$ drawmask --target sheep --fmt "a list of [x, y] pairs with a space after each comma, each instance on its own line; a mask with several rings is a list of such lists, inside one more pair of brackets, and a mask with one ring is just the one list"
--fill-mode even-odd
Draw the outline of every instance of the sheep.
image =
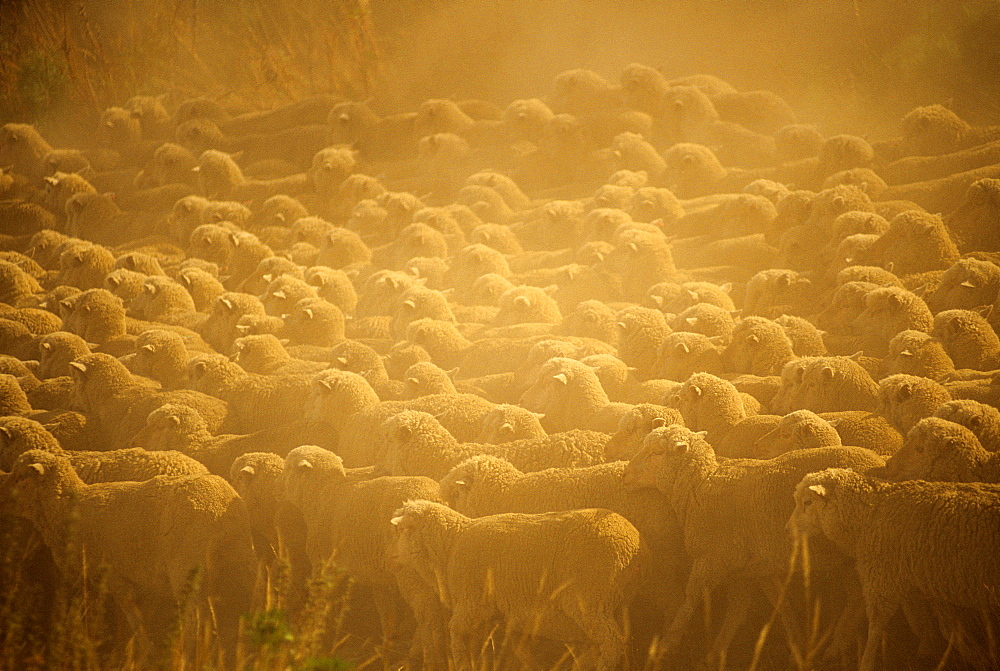
[[192, 475], [207, 474], [208, 470], [200, 463], [176, 451], [151, 453], [140, 449], [128, 449], [104, 451], [67, 451], [43, 425], [32, 419], [20, 417], [1, 417], [0, 422], [0, 468], [9, 471], [18, 457], [29, 450], [42, 450], [65, 457], [85, 484], [120, 481], [144, 481], [159, 475]]
[[959, 253], [940, 216], [914, 210], [899, 213], [891, 219], [889, 229], [867, 250], [860, 262], [889, 268], [898, 275], [902, 276], [934, 270], [944, 270], [959, 260]]
[[320, 298], [303, 298], [296, 302], [289, 315], [283, 315], [284, 325], [281, 333], [296, 345], [311, 345], [321, 347], [332, 347], [345, 339], [345, 317], [340, 308]]
[[547, 361], [541, 368], [534, 382], [522, 395], [519, 404], [531, 411], [544, 414], [541, 425], [549, 432], [567, 431], [573, 429], [589, 429], [611, 433], [616, 430], [621, 416], [629, 407], [625, 404], [611, 402], [602, 387], [595, 371], [585, 364], [568, 358], [556, 357]]
[[508, 628], [527, 636], [559, 634], [559, 638], [585, 642], [590, 649], [579, 657], [583, 666], [606, 671], [618, 668], [626, 651], [625, 609], [635, 594], [649, 558], [636, 529], [619, 514], [599, 509], [529, 515], [513, 513], [471, 520], [441, 504], [420, 500], [406, 502], [390, 520], [396, 530], [392, 556], [400, 565], [415, 570], [451, 613], [448, 622], [452, 656], [458, 669], [477, 668], [472, 652], [486, 637], [490, 620], [499, 612]]
[[[879, 456], [860, 448], [820, 448], [790, 452], [767, 461], [719, 459], [701, 434], [677, 425], [657, 428], [645, 438], [643, 450], [630, 461], [623, 474], [626, 486], [633, 488], [654, 487], [666, 495], [684, 529], [684, 545], [692, 563], [684, 601], [664, 635], [663, 644], [667, 650], [677, 647], [703, 597], [724, 584], [736, 589], [712, 650], [715, 655], [722, 654], [741, 623], [746, 609], [747, 584], [734, 584], [733, 578], [758, 582], [772, 601], [777, 597], [772, 580], [786, 577], [791, 544], [783, 528], [792, 510], [791, 492], [805, 475], [820, 468], [837, 466], [852, 467], [862, 472], [883, 466]], [[829, 572], [829, 567], [814, 557], [813, 570], [818, 574]]]
[[894, 185], [932, 180], [997, 163], [1000, 158], [1000, 142], [993, 141], [983, 144], [974, 146], [944, 154], [908, 156], [894, 161], [880, 168], [879, 173], [890, 183]]
[[178, 273], [177, 280], [189, 293], [194, 301], [196, 310], [200, 312], [208, 312], [216, 298], [225, 293], [225, 288], [218, 279], [205, 270], [200, 268], [189, 267], [181, 269]]
[[292, 358], [280, 340], [272, 334], [261, 334], [241, 337], [234, 341], [231, 359], [247, 372], [264, 375], [309, 374], [318, 372], [330, 366], [327, 362], [307, 361]]
[[239, 431], [250, 432], [291, 422], [301, 417], [308, 392], [311, 377], [304, 374], [272, 376], [247, 373], [238, 364], [218, 355], [198, 355], [189, 360], [187, 370], [188, 383], [191, 389], [219, 398], [228, 404], [230, 415], [230, 424]]
[[238, 292], [226, 292], [217, 297], [212, 303], [208, 319], [203, 322], [198, 331], [207, 343], [213, 347], [217, 352], [229, 352], [235, 339], [241, 335], [237, 327], [239, 320], [245, 316], [265, 317], [265, 310], [263, 304], [255, 297]]
[[188, 389], [158, 392], [154, 383], [133, 377], [123, 363], [104, 353], [95, 353], [79, 357], [70, 363], [73, 385], [73, 399], [87, 416], [95, 419], [109, 445], [125, 447], [134, 434], [144, 426], [146, 417], [155, 408], [169, 402], [191, 406], [203, 416], [211, 430], [218, 431], [227, 421], [229, 410], [225, 401]]
[[619, 275], [627, 299], [636, 303], [641, 302], [650, 287], [660, 282], [674, 280], [677, 274], [669, 244], [662, 236], [643, 230], [633, 229], [622, 232], [614, 250], [605, 261], [607, 268]]
[[874, 412], [860, 411], [837, 411], [820, 413], [820, 418], [834, 427], [840, 437], [842, 444], [866, 448], [884, 457], [888, 457], [897, 452], [903, 443], [903, 435], [883, 416]]
[[559, 334], [597, 339], [608, 343], [613, 346], [617, 346], [618, 336], [618, 329], [615, 311], [601, 301], [593, 300], [579, 302], [572, 313], [565, 315], [561, 324], [553, 333]]
[[693, 374], [668, 397], [666, 404], [676, 406], [683, 418], [684, 425], [694, 430], [706, 431], [707, 440], [714, 446], [719, 454], [728, 457], [746, 457], [756, 440], [762, 435], [772, 430], [778, 422], [778, 417], [764, 415], [757, 417], [756, 409], [748, 406], [748, 401], [756, 401], [740, 393], [732, 383], [707, 373], [698, 372]]
[[747, 316], [762, 316], [771, 318], [785, 314], [802, 316], [810, 312], [815, 300], [815, 285], [806, 277], [794, 271], [778, 269], [771, 269], [758, 272], [749, 279], [746, 286], [746, 291], [742, 315]]
[[786, 526], [792, 533], [826, 537], [855, 562], [855, 569], [861, 581], [868, 623], [868, 634], [859, 670], [872, 671], [880, 666], [877, 658], [891, 616], [915, 594], [930, 601], [934, 611], [954, 607], [970, 608], [993, 620], [997, 613], [996, 587], [1000, 582], [993, 550], [997, 542], [997, 487], [988, 485], [914, 482], [886, 483], [842, 467], [807, 474], [795, 488], [795, 507]]
[[796, 450], [826, 447], [836, 447], [842, 445], [841, 437], [833, 426], [818, 415], [808, 410], [798, 410], [784, 416], [773, 430], [758, 439], [754, 447], [754, 457], [761, 459], [771, 459], [785, 453]]
[[972, 258], [965, 258], [959, 260], [948, 269], [941, 278], [941, 282], [933, 292], [926, 297], [928, 307], [935, 313], [951, 309], [975, 310], [977, 308], [993, 304], [1000, 293], [1000, 269], [995, 264]]
[[429, 413], [405, 409], [382, 422], [381, 431], [386, 447], [383, 465], [393, 475], [424, 475], [439, 479], [463, 459], [480, 454], [490, 454], [503, 457], [525, 472], [560, 466], [585, 466], [604, 461], [603, 447], [609, 436], [595, 431], [576, 430], [497, 444], [459, 442]]
[[964, 426], [972, 431], [979, 440], [983, 448], [995, 453], [1000, 447], [1000, 412], [994, 407], [971, 400], [954, 400], [944, 403], [936, 409], [933, 416], [941, 418]]
[[[31, 449], [20, 456], [0, 489], [0, 495], [14, 514], [32, 521], [66, 577], [80, 574], [84, 553], [87, 565], [107, 567], [106, 585], [114, 602], [125, 612], [134, 614], [131, 627], [145, 630], [155, 660], [165, 653], [170, 621], [188, 600], [192, 573], [203, 574], [197, 602], [212, 609], [224, 648], [232, 650], [236, 642], [239, 616], [251, 610], [255, 567], [249, 524], [243, 502], [224, 479], [208, 475], [158, 476], [147, 481], [83, 484], [65, 457]], [[69, 545], [64, 526], [73, 517], [77, 543]]]
[[760, 376], [778, 375], [786, 363], [796, 358], [792, 343], [785, 330], [780, 324], [762, 317], [748, 316], [735, 326], [732, 336], [732, 340], [722, 353], [721, 362], [723, 369], [731, 373], [750, 374]]
[[539, 513], [588, 508], [604, 508], [620, 514], [636, 527], [650, 551], [650, 556], [657, 569], [656, 580], [647, 587], [657, 595], [656, 604], [669, 619], [683, 598], [684, 561], [680, 551], [683, 542], [674, 513], [662, 495], [649, 489], [633, 491], [626, 490], [623, 478], [626, 462], [621, 461], [584, 467], [548, 469], [524, 474], [504, 459], [495, 456], [481, 455], [465, 460], [450, 470], [440, 482], [442, 499], [456, 511], [473, 518], [504, 513]]
[[121, 359], [133, 374], [143, 376], [159, 382], [164, 390], [180, 389], [187, 382], [187, 365], [189, 358], [189, 353], [183, 338], [174, 332], [153, 329], [146, 331], [137, 337], [135, 343], [135, 353]]
[[991, 371], [1000, 368], [1000, 339], [988, 321], [979, 313], [973, 311], [956, 309], [939, 312], [933, 319], [933, 328], [929, 329], [932, 336], [940, 340], [957, 368], [965, 368], [983, 371]]
[[455, 385], [449, 373], [430, 362], [417, 362], [407, 368], [403, 376], [404, 387], [401, 396], [402, 400], [407, 400], [433, 394], [441, 394], [458, 393]]
[[868, 356], [883, 357], [887, 354], [889, 341], [899, 332], [910, 330], [930, 332], [933, 324], [934, 318], [925, 302], [912, 292], [896, 287], [881, 287], [865, 293], [865, 307], [851, 323], [857, 336], [854, 344]]
[[818, 413], [851, 410], [875, 410], [878, 385], [861, 365], [851, 357], [836, 356], [832, 357], [810, 357], [789, 362], [782, 370], [782, 380], [781, 387], [772, 402], [771, 409], [776, 412], [785, 413], [800, 409], [810, 409]]
[[721, 373], [723, 352], [718, 343], [719, 338], [710, 338], [702, 334], [682, 331], [677, 331], [666, 336], [660, 344], [654, 366], [654, 377], [681, 382], [688, 379], [691, 374], [701, 371], [714, 374]]
[[[350, 340], [345, 340], [331, 349], [329, 357], [331, 362], [329, 367], [351, 372], [361, 375], [375, 391], [381, 400], [393, 400], [402, 397], [407, 383], [396, 380], [390, 380], [382, 358], [374, 349], [362, 343]], [[443, 391], [435, 393], [448, 393]]]
[[413, 410], [430, 413], [460, 442], [472, 441], [479, 432], [484, 417], [495, 405], [473, 394], [436, 394], [405, 401], [381, 401], [365, 378], [352, 372], [329, 369], [313, 376], [304, 410], [305, 419], [328, 423], [339, 433], [338, 452], [349, 466], [369, 466], [382, 462], [385, 442], [381, 439], [380, 427], [385, 419], [404, 410]]
[[182, 453], [202, 464], [213, 474], [226, 476], [236, 459], [246, 453], [264, 451], [283, 457], [291, 450], [303, 444], [315, 444], [329, 449], [336, 448], [338, 434], [329, 424], [308, 420], [300, 420], [266, 428], [254, 433], [244, 434], [224, 434], [214, 435], [209, 432], [206, 422], [197, 411], [189, 407], [172, 403], [166, 403], [147, 415], [145, 426], [132, 437], [130, 446], [152, 452], [165, 451]]
[[528, 286], [519, 286], [509, 290], [502, 295], [498, 302], [499, 311], [491, 324], [495, 326], [506, 326], [524, 323], [544, 323], [555, 324], [562, 321], [562, 316], [555, 300], [540, 288]]
[[994, 453], [986, 450], [972, 431], [965, 426], [937, 417], [925, 417], [913, 425], [906, 435], [906, 440], [901, 448], [886, 462], [885, 479], [891, 481], [918, 480], [952, 482], [977, 482], [1000, 483], [1000, 462]]
[[399, 339], [405, 336], [408, 325], [415, 321], [425, 318], [453, 322], [455, 319], [444, 294], [417, 284], [405, 290], [395, 299], [390, 329], [394, 338]]
[[912, 330], [905, 330], [898, 333], [889, 341], [886, 354], [880, 364], [879, 373], [883, 378], [895, 374], [904, 374], [923, 377], [942, 382], [951, 377], [955, 372], [955, 366], [941, 341], [924, 332]]
[[304, 274], [304, 278], [307, 283], [317, 288], [318, 297], [338, 307], [346, 315], [354, 314], [358, 299], [357, 293], [349, 277], [344, 271], [330, 268], [325, 266], [314, 266], [307, 269]]
[[981, 179], [970, 185], [962, 201], [955, 210], [947, 216], [947, 226], [961, 252], [980, 251], [993, 252], [1000, 251], [1000, 247], [995, 238], [995, 230], [997, 218], [997, 197], [1000, 180], [994, 179]]
[[954, 173], [944, 177], [889, 187], [882, 195], [883, 200], [904, 200], [911, 201], [929, 211], [949, 213], [955, 210], [962, 202], [969, 187], [981, 179], [991, 179], [1000, 177], [1000, 172], [994, 164], [961, 172]]
[[658, 353], [665, 339], [672, 332], [662, 312], [650, 308], [630, 307], [621, 311], [616, 315], [618, 355], [626, 365], [637, 369], [637, 374], [642, 380], [652, 377]]
[[542, 416], [515, 405], [499, 404], [483, 417], [481, 431], [474, 441], [478, 443], [502, 444], [524, 439], [541, 439], [548, 435], [540, 422]]
[[53, 286], [62, 285], [70, 285], [82, 290], [102, 288], [104, 277], [113, 271], [114, 257], [110, 250], [100, 245], [80, 241], [67, 247], [61, 251], [58, 257], [58, 272], [52, 283]]
[[951, 400], [951, 396], [946, 388], [930, 379], [902, 374], [895, 374], [882, 379], [879, 384], [878, 397], [878, 412], [887, 418], [898, 431], [904, 435], [921, 419], [931, 416], [940, 405]]
[[395, 510], [411, 498], [440, 501], [438, 484], [429, 478], [409, 477], [383, 477], [372, 479], [349, 478], [338, 455], [314, 446], [300, 446], [287, 454], [278, 486], [279, 496], [300, 512], [305, 523], [306, 547], [308, 558], [315, 568], [330, 563], [346, 572], [351, 579], [372, 590], [382, 625], [384, 639], [388, 644], [397, 633], [394, 629], [404, 607], [399, 598], [410, 596], [399, 591], [406, 584], [388, 571], [386, 560], [393, 538], [393, 529], [389, 522]]
[[735, 311], [736, 308], [730, 295], [732, 284], [725, 284], [721, 286], [708, 282], [686, 282], [682, 284], [663, 282], [650, 287], [648, 295], [654, 306], [666, 313], [678, 314], [689, 308], [701, 303], [711, 304], [729, 311]]

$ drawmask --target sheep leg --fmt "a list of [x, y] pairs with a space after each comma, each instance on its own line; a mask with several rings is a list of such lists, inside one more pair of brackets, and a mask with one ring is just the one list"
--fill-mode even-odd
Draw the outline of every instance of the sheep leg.
[[865, 597], [868, 622], [868, 634], [860, 666], [858, 671], [876, 671], [876, 658], [882, 645], [888, 623], [897, 606], [881, 595], [866, 593]]
[[740, 627], [744, 623], [751, 604], [752, 596], [752, 587], [748, 582], [738, 581], [729, 585], [723, 619], [709, 652], [709, 668], [722, 668], [733, 639]]
[[717, 554], [696, 559], [691, 569], [685, 591], [685, 600], [678, 609], [664, 635], [661, 645], [664, 654], [669, 654], [675, 651], [679, 647], [691, 621], [701, 603], [704, 594], [711, 592], [721, 584], [721, 579], [726, 573], [723, 569], [724, 565]]
[[598, 671], [613, 671], [618, 668], [626, 650], [626, 635], [622, 616], [616, 617], [612, 614], [606, 613], [590, 612], [588, 617], [582, 617], [574, 618], [590, 640], [592, 644], [591, 648], [596, 647], [596, 665], [592, 666], [593, 650], [588, 650], [587, 664], [580, 664], [586, 668], [594, 668]]
[[417, 662], [422, 654], [424, 667], [432, 669], [447, 667], [447, 642], [445, 638], [445, 629], [447, 617], [436, 594], [420, 578], [414, 571], [404, 569], [394, 574], [401, 593], [413, 612], [417, 623], [417, 630], [408, 656], [411, 662]]
[[383, 646], [387, 654], [392, 651], [399, 635], [405, 609], [397, 591], [383, 586], [375, 586], [373, 590], [373, 597], [382, 630]]
[[449, 634], [452, 654], [456, 671], [464, 671], [476, 668], [473, 653], [473, 647], [469, 644], [475, 642], [473, 636], [479, 632], [484, 632], [488, 617], [482, 608], [471, 607], [460, 603], [454, 607], [449, 623]]

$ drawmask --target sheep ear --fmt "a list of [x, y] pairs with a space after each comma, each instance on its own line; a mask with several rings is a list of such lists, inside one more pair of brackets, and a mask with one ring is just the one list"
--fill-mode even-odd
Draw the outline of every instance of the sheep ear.
[[750, 334], [747, 338], [748, 341], [754, 344], [759, 344], [760, 340], [758, 336], [755, 334]]
[[908, 382], [901, 384], [897, 391], [896, 400], [900, 402], [904, 402], [909, 399], [912, 395], [912, 385]]
[[39, 476], [44, 476], [46, 471], [45, 465], [40, 463], [35, 462], [29, 465], [28, 467], [36, 471]]
[[674, 447], [677, 452], [682, 454], [687, 452], [689, 448], [689, 443], [685, 441], [680, 441], [675, 443]]
[[112, 276], [106, 277], [106, 281], [111, 287], [116, 288], [120, 285], [121, 279], [118, 277]]
[[310, 461], [306, 459], [302, 459], [296, 464], [297, 468], [302, 469], [312, 469], [313, 467]]
[[273, 296], [280, 299], [285, 299], [286, 297], [286, 293], [282, 290], [277, 290], [273, 292], [272, 293], [272, 297]]
[[733, 288], [733, 284], [730, 282], [728, 282], [720, 286], [720, 290], [727, 294], [731, 293]]
[[832, 367], [828, 366], [824, 366], [820, 371], [821, 375], [825, 380], [829, 381], [833, 379], [835, 371]]
[[690, 385], [690, 389], [694, 396], [699, 397], [699, 399], [702, 395], [702, 390], [699, 386], [695, 385]]
[[39, 344], [41, 348], [47, 351], [51, 350], [51, 343], [47, 342], [43, 342]]
[[203, 361], [198, 361], [193, 366], [195, 373], [200, 374], [198, 375], [205, 373], [207, 370], [207, 363]]
[[9, 441], [12, 437], [9, 427], [0, 427], [0, 437], [4, 441]]
[[695, 432], [695, 435], [702, 439], [702, 440], [706, 439], [708, 431], [698, 431], [700, 432]]
[[654, 417], [651, 422], [651, 426], [654, 428], [659, 428], [665, 426], [666, 422], [665, 418], [659, 417]]
[[973, 311], [978, 313], [983, 317], [988, 319], [990, 317], [994, 310], [995, 305], [993, 304], [975, 307]]
[[663, 307], [664, 301], [663, 297], [659, 295], [652, 295], [648, 298], [655, 304], [658, 309], [660, 309]]
[[403, 520], [403, 516], [396, 516], [390, 519], [390, 523], [395, 526], [399, 526], [400, 522]]
[[150, 344], [146, 344], [141, 347], [142, 350], [146, 351], [151, 353], [155, 351], [154, 345]]
[[181, 422], [181, 418], [175, 415], [168, 415], [167, 418], [168, 421], [176, 426], [180, 426]]
[[316, 381], [318, 384], [329, 391], [333, 391], [333, 384], [329, 381], [324, 379], [320, 379]]
[[567, 385], [568, 383], [568, 379], [565, 373], [559, 373], [555, 375], [554, 374], [553, 378], [561, 382], [562, 384]]
[[847, 357], [851, 360], [856, 362], [860, 360], [860, 358], [864, 356], [864, 350], [860, 350]]
[[80, 373], [86, 373], [87, 369], [86, 365], [81, 362], [77, 361], [71, 361], [68, 365], [80, 371]]
[[780, 287], [787, 287], [791, 285], [791, 278], [787, 275], [781, 275], [776, 278], [776, 284]]
[[306, 316], [309, 319], [313, 319], [314, 315], [313, 311], [311, 308], [307, 308], [303, 310], [303, 312]]
[[676, 347], [675, 350], [680, 353], [686, 354], [690, 353], [690, 347], [685, 342], [679, 342]]
[[532, 412], [531, 414], [535, 416], [538, 420], [544, 419], [546, 415], [543, 413], [536, 413]]
[[232, 301], [228, 298], [220, 298], [220, 301], [227, 309], [231, 310], [233, 309], [233, 305]]
[[240, 473], [244, 473], [250, 476], [255, 476], [255, 469], [250, 465], [245, 465], [240, 471]]
[[827, 496], [827, 491], [825, 485], [820, 484], [808, 486], [810, 490], [817, 494], [819, 497], [824, 498]]
[[455, 486], [468, 486], [468, 484], [465, 480], [461, 479], [454, 481]]
[[698, 318], [696, 317], [688, 317], [684, 319], [686, 323], [691, 326], [696, 326], [698, 322]]
[[408, 377], [410, 378], [406, 378], [406, 382], [411, 384], [415, 386], [419, 385], [420, 380], [418, 378], [412, 377]]
[[416, 306], [415, 301], [411, 299], [404, 300], [401, 304], [413, 310]]
[[398, 439], [403, 442], [409, 441], [412, 436], [412, 429], [408, 426], [402, 425], [397, 428], [396, 434]]

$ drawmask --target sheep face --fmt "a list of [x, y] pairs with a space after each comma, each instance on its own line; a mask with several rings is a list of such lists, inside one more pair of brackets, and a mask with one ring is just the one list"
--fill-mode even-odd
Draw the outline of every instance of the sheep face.
[[207, 425], [196, 410], [189, 407], [172, 404], [166, 404], [147, 415], [146, 425], [132, 439], [130, 446], [142, 448], [149, 451], [177, 450], [182, 452], [192, 447], [194, 435], [207, 432]]
[[797, 486], [794, 496], [795, 508], [785, 528], [793, 537], [797, 535], [808, 536], [823, 536], [827, 516], [827, 510], [836, 481], [831, 478], [824, 477], [824, 472], [808, 474]]
[[37, 519], [40, 513], [39, 502], [44, 499], [69, 494], [65, 485], [72, 483], [82, 484], [67, 459], [42, 450], [29, 450], [17, 458], [10, 472], [0, 485], [0, 508], [8, 513], [31, 520]]
[[623, 477], [626, 487], [636, 489], [651, 487], [658, 488], [662, 491], [668, 491], [669, 483], [667, 476], [691, 451], [693, 442], [704, 440], [705, 432], [696, 433], [679, 426], [664, 426], [654, 429], [644, 438], [642, 450], [631, 459], [625, 469]]
[[979, 479], [978, 471], [989, 455], [981, 446], [975, 435], [966, 427], [938, 418], [925, 418], [916, 424], [909, 432], [902, 448], [886, 462], [886, 478], [895, 481], [921, 479], [931, 481], [974, 482]]

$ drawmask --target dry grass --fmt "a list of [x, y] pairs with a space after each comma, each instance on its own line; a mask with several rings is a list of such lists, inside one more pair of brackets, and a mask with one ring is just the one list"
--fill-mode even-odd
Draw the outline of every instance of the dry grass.
[[332, 92], [363, 98], [370, 94], [379, 59], [366, 1], [360, 0], [242, 0], [235, 2], [200, 2], [196, 0], [132, 0], [123, 3], [94, 0], [22, 0], [0, 7], [0, 22], [8, 26], [0, 55], [0, 118], [37, 121], [51, 114], [82, 111], [93, 117], [109, 105], [119, 105], [135, 94], [169, 94], [178, 100], [206, 94], [246, 108], [263, 108], [316, 94]]

